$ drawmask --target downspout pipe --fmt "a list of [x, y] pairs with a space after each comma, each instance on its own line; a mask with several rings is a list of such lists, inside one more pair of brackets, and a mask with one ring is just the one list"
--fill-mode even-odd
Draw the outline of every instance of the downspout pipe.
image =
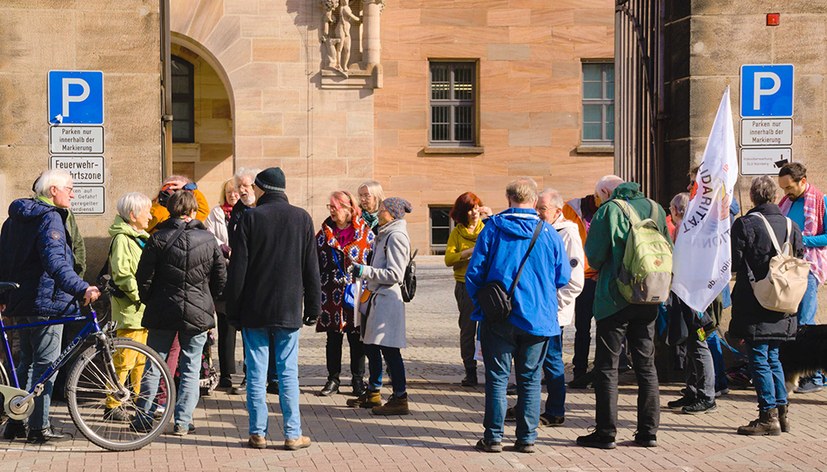
[[172, 125], [173, 117], [172, 113], [171, 66], [170, 14], [170, 0], [160, 0], [161, 46], [160, 52], [162, 69], [161, 87], [161, 174], [163, 179], [172, 174]]

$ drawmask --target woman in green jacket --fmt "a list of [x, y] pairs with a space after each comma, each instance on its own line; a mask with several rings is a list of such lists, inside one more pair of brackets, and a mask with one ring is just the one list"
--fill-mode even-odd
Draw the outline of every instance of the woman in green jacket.
[[[118, 214], [109, 229], [109, 233], [112, 239], [109, 255], [110, 274], [117, 289], [111, 296], [112, 320], [116, 322], [116, 337], [130, 338], [145, 345], [148, 331], [141, 324], [145, 306], [141, 302], [138, 292], [138, 286], [135, 275], [142, 252], [149, 235], [146, 231], [151, 217], [150, 210], [152, 203], [147, 196], [138, 192], [124, 194], [117, 202]], [[137, 397], [145, 362], [145, 358], [132, 349], [124, 352], [116, 352], [113, 359], [115, 368], [121, 381], [125, 384], [127, 376], [131, 376], [131, 384]], [[127, 422], [131, 419], [127, 413], [113, 397], [108, 397], [104, 411], [104, 418], [108, 420]]]
[[445, 265], [453, 268], [455, 281], [455, 296], [459, 312], [460, 344], [461, 355], [465, 369], [466, 375], [461, 382], [461, 386], [477, 386], [477, 375], [476, 360], [474, 359], [476, 331], [476, 322], [470, 319], [474, 306], [466, 291], [465, 284], [465, 275], [467, 267], [475, 246], [477, 237], [484, 227], [482, 218], [490, 216], [491, 210], [483, 205], [479, 198], [474, 193], [466, 192], [459, 196], [450, 212], [450, 216], [456, 224], [449, 237], [446, 248], [445, 257]]

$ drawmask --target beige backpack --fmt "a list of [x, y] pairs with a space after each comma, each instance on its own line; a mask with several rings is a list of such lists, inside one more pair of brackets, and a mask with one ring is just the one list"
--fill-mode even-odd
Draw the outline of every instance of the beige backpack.
[[810, 270], [810, 263], [793, 255], [790, 240], [792, 225], [791, 219], [787, 218], [787, 231], [782, 251], [771, 225], [761, 213], [753, 213], [762, 220], [772, 241], [776, 254], [769, 262], [769, 270], [766, 277], [761, 280], [756, 280], [751, 269], [747, 263], [747, 272], [755, 297], [764, 309], [788, 314], [796, 313], [807, 288], [808, 277]]

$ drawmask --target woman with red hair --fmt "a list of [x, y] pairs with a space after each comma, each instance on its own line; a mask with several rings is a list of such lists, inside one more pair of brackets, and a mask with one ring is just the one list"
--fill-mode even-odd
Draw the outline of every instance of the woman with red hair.
[[459, 312], [460, 344], [460, 350], [466, 374], [461, 382], [461, 386], [476, 386], [478, 382], [477, 377], [477, 366], [474, 358], [476, 330], [476, 322], [470, 319], [474, 306], [465, 288], [465, 275], [467, 267], [475, 246], [477, 237], [484, 227], [482, 219], [491, 215], [490, 208], [484, 207], [481, 201], [474, 193], [466, 192], [458, 197], [450, 213], [450, 217], [454, 220], [455, 226], [450, 235], [447, 243], [445, 255], [445, 265], [453, 268], [455, 281], [455, 296]]
[[317, 321], [316, 332], [327, 332], [326, 359], [328, 380], [318, 395], [329, 396], [339, 392], [343, 339], [346, 335], [350, 348], [350, 366], [352, 377], [351, 383], [354, 395], [359, 396], [364, 392], [365, 355], [363, 343], [360, 339], [360, 330], [354, 326], [354, 317], [353, 308], [344, 303], [344, 294], [348, 281], [349, 267], [355, 264], [366, 264], [374, 242], [374, 234], [364, 220], [357, 200], [348, 191], [336, 191], [331, 194], [327, 207], [331, 216], [325, 220], [316, 236], [322, 291], [322, 312]]

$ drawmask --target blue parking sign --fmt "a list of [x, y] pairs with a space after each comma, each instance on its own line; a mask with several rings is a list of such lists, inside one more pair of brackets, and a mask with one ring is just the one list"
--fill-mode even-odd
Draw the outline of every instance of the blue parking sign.
[[91, 124], [102, 125], [104, 120], [104, 106], [103, 75], [102, 71], [48, 71], [48, 122], [54, 124]]
[[790, 64], [781, 64], [777, 65], [741, 65], [741, 117], [793, 117], [794, 89], [794, 66]]

